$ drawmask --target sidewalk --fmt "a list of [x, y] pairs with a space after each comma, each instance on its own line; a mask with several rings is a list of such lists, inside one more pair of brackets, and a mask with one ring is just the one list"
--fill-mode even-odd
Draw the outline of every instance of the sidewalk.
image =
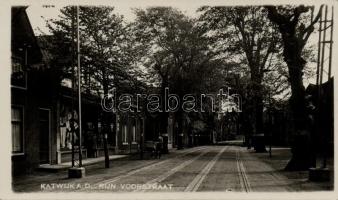
[[[194, 148], [181, 149], [183, 150], [171, 149], [169, 150], [169, 154], [164, 154], [161, 159], [150, 159], [149, 155], [145, 154], [143, 161], [139, 159], [139, 154], [117, 155], [110, 155], [110, 168], [105, 168], [104, 163], [104, 157], [83, 160], [83, 164], [86, 165], [86, 177], [81, 179], [68, 179], [68, 172], [66, 169], [70, 168], [71, 163], [64, 163], [61, 165], [54, 166], [52, 165], [46, 166], [48, 165], [42, 166], [48, 169], [46, 170], [36, 170], [29, 174], [12, 177], [12, 183], [13, 191], [18, 192], [33, 192], [40, 191], [40, 187], [41, 183], [59, 183], [82, 182], [94, 182], [98, 180], [102, 180], [106, 179], [123, 174], [131, 170], [134, 170], [141, 167], [173, 157], [178, 154], [179, 154]], [[54, 172], [49, 171], [47, 171], [51, 168], [55, 168]]]
[[[69, 162], [65, 162], [60, 164], [41, 164], [38, 168], [38, 170], [50, 172], [57, 172], [69, 169], [72, 165], [72, 163], [70, 160]], [[85, 166], [87, 166], [103, 162], [105, 161], [105, 159], [102, 155], [102, 157], [94, 158], [87, 158], [82, 161], [82, 165]], [[120, 155], [110, 155], [109, 158], [110, 161], [126, 158], [134, 157], [139, 155], [139, 152], [136, 152], [136, 153]], [[171, 154], [172, 153], [178, 150], [176, 149], [170, 149]]]
[[[38, 168], [29, 174], [25, 174], [17, 176], [13, 176], [12, 179], [12, 186], [31, 184], [48, 181], [53, 180], [63, 179], [66, 177], [68, 177], [68, 173], [67, 169], [71, 168], [71, 162], [66, 162], [64, 163], [55, 165], [47, 164], [43, 164]], [[91, 171], [103, 168], [104, 161], [104, 157], [101, 157], [97, 158], [88, 158], [83, 160], [83, 166], [86, 166], [86, 174]], [[134, 155], [110, 155], [109, 158], [110, 162], [115, 162], [127, 159], [133, 156]]]
[[334, 189], [333, 180], [334, 179], [333, 174], [333, 162], [332, 158], [328, 160], [328, 167], [332, 173], [332, 177], [330, 181], [322, 182], [312, 182], [308, 180], [308, 170], [302, 171], [285, 171], [284, 169], [290, 159], [292, 155], [291, 153], [291, 149], [286, 147], [272, 147], [272, 155], [270, 159], [269, 152], [263, 153], [257, 153], [252, 149], [246, 150], [248, 154], [257, 158], [261, 161], [267, 164], [273, 168], [277, 173], [285, 177], [290, 181], [291, 181], [297, 184], [292, 184], [292, 189], [298, 191], [318, 191], [323, 190], [325, 191]]
[[[66, 162], [61, 164], [44, 164], [40, 165], [38, 169], [41, 170], [46, 171], [55, 172], [68, 169], [71, 168], [72, 164], [71, 160], [70, 162]], [[105, 158], [103, 157], [100, 157], [96, 158], [87, 158], [82, 161], [82, 165], [85, 166], [92, 165], [97, 163], [104, 162]], [[110, 161], [127, 157], [131, 155], [110, 155], [109, 158]]]

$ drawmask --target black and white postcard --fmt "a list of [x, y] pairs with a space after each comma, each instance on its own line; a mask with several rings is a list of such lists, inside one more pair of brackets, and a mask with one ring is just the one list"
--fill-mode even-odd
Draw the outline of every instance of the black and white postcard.
[[1, 4], [1, 110], [1, 199], [211, 199], [337, 199], [335, 161], [335, 108], [334, 78], [337, 71], [337, 1], [205, 1], [191, 1], [114, 0], [107, 1], [12, 1]]

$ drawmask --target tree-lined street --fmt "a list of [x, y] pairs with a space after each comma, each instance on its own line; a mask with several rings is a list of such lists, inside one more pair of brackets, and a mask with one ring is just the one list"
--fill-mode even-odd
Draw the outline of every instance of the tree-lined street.
[[25, 6], [12, 7], [12, 67], [11, 86], [12, 164], [13, 190], [19, 192], [69, 192], [73, 191], [90, 192], [265, 192], [320, 191], [333, 189], [334, 123], [332, 56], [333, 12], [328, 5], [312, 6], [296, 5], [274, 6], [209, 6], [201, 5], [188, 15], [182, 8], [152, 6], [137, 8], [129, 7], [128, 14], [134, 17], [128, 20], [113, 6], [79, 6], [45, 7], [41, 9], [54, 9], [59, 15], [44, 21], [47, 32], [33, 30]]
[[[131, 159], [115, 161], [110, 169], [102, 169], [103, 164], [89, 167], [87, 177], [80, 179], [68, 179], [66, 174], [62, 172], [58, 174], [50, 174], [46, 177], [37, 175], [32, 175], [30, 178], [14, 180], [15, 190], [36, 192], [59, 191], [65, 192], [70, 191], [93, 192], [187, 192], [213, 191], [236, 192], [254, 192], [265, 191], [284, 192], [299, 191], [303, 190], [307, 191], [326, 190], [332, 187], [327, 183], [312, 183], [308, 181], [305, 172], [284, 172], [280, 171], [286, 160], [289, 149], [281, 148], [273, 148], [277, 155], [270, 160], [267, 153], [263, 155], [255, 153], [239, 146], [203, 146], [174, 152], [166, 156], [161, 160], [135, 160]], [[81, 188], [76, 188], [79, 183]], [[275, 163], [271, 163], [273, 159]]]

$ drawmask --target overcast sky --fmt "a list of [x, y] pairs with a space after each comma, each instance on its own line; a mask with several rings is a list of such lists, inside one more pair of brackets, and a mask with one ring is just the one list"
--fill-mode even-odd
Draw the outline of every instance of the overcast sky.
[[[149, 1], [142, 1], [144, 0], [135, 1], [131, 4], [129, 0], [119, 1], [120, 0], [115, 0], [113, 4], [109, 4], [115, 7], [115, 12], [124, 16], [127, 21], [131, 21], [135, 19], [135, 16], [132, 10], [134, 8], [145, 8], [151, 6], [171, 6], [180, 10], [190, 17], [196, 17], [197, 15], [196, 11], [200, 6], [205, 5], [205, 1], [202, 0], [193, 2], [188, 0], [184, 1], [173, 1], [169, 3], [164, 4], [156, 3]], [[27, 13], [33, 28], [36, 35], [40, 35], [42, 30], [43, 34], [44, 33], [48, 34], [48, 29], [46, 28], [45, 19], [56, 19], [60, 13], [59, 11], [64, 5], [57, 5], [50, 7], [43, 6], [43, 4], [35, 4], [31, 5], [27, 8]], [[309, 43], [316, 45], [318, 40], [318, 35], [315, 33], [310, 36]], [[309, 80], [304, 79], [304, 84], [307, 85], [310, 83], [315, 83], [315, 79], [313, 78]], [[218, 5], [216, 0], [211, 4], [210, 2], [206, 5]], [[311, 68], [316, 68], [315, 63], [311, 63]], [[100, 5], [98, 4], [92, 4], [95, 5]]]
[[[32, 26], [34, 30], [35, 34], [39, 35], [40, 33], [39, 29], [46, 33], [48, 33], [48, 29], [46, 27], [45, 23], [45, 19], [56, 19], [60, 13], [59, 10], [64, 6], [57, 5], [54, 7], [45, 7], [42, 5], [32, 5], [27, 8], [27, 13], [30, 19]], [[115, 13], [117, 13], [124, 16], [127, 21], [132, 21], [136, 18], [132, 10], [134, 8], [145, 8], [149, 6], [150, 5], [144, 4], [129, 4], [121, 2], [120, 2], [113, 5], [115, 9]], [[183, 12], [187, 15], [192, 17], [197, 16], [196, 12], [197, 8], [201, 6], [201, 4], [194, 4], [187, 6], [186, 4], [182, 3], [181, 4], [175, 3], [177, 4], [169, 5], [177, 8]]]

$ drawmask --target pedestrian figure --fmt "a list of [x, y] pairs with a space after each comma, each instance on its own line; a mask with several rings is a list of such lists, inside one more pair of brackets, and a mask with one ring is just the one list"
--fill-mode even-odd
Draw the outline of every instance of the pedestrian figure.
[[161, 136], [159, 136], [158, 141], [156, 144], [156, 151], [155, 149], [156, 153], [156, 158], [157, 156], [159, 160], [161, 157], [161, 155], [163, 147], [163, 137]]
[[157, 142], [155, 141], [153, 141], [151, 149], [151, 158], [157, 158], [158, 155], [157, 150]]

